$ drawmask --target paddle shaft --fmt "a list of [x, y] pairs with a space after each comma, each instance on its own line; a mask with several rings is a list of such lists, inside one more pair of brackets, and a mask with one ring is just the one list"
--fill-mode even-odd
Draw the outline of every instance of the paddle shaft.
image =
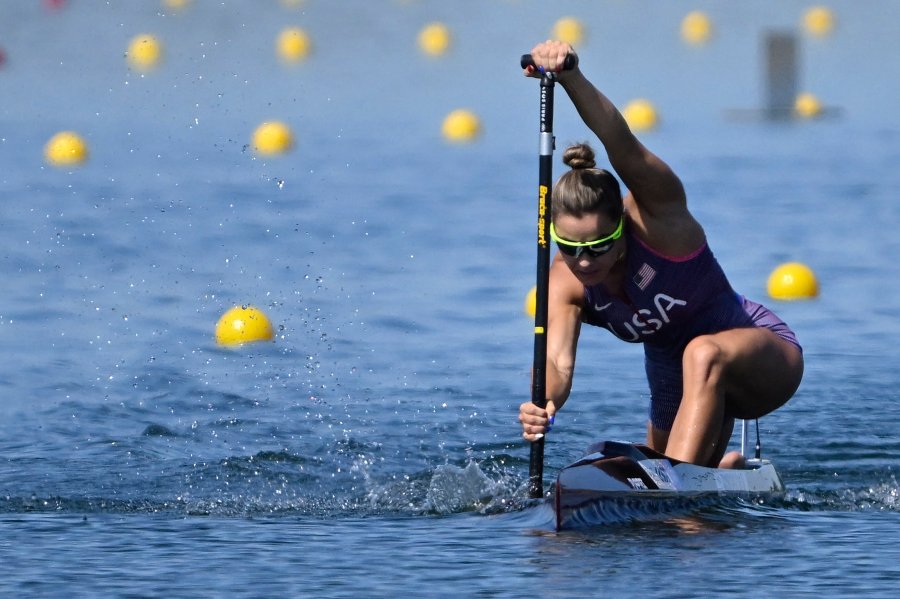
[[[534, 326], [534, 345], [531, 399], [535, 405], [542, 408], [546, 407], [546, 371], [547, 339], [546, 334], [548, 313], [549, 271], [550, 257], [549, 232], [552, 180], [552, 156], [554, 141], [552, 130], [553, 113], [554, 77], [546, 73], [541, 77], [540, 90], [540, 138], [537, 235], [536, 288], [535, 321]], [[529, 474], [529, 498], [540, 498], [543, 494], [543, 463], [545, 439], [542, 438], [531, 443]]]
[[[543, 72], [540, 82], [540, 129], [537, 240], [535, 326], [531, 401], [540, 408], [546, 407], [546, 372], [548, 303], [550, 256], [549, 232], [552, 200], [552, 159], [555, 142], [553, 134], [553, 102], [556, 77], [554, 73]], [[539, 498], [543, 496], [543, 465], [545, 440], [542, 438], [531, 443], [529, 474], [529, 498]], [[522, 68], [534, 65], [531, 55], [523, 55], [521, 61]], [[575, 64], [575, 57], [571, 55], [566, 58], [564, 69], [572, 69]]]

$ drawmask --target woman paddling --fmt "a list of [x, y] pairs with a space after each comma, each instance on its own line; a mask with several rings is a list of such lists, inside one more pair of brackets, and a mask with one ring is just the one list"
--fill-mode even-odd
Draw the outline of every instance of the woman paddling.
[[551, 265], [548, 304], [546, 387], [546, 410], [526, 401], [519, 407], [524, 439], [531, 441], [541, 438], [570, 394], [581, 322], [605, 328], [623, 340], [644, 343], [646, 372], [652, 394], [646, 444], [674, 459], [702, 465], [740, 466], [741, 456], [735, 452], [722, 459], [736, 418], [755, 419], [786, 404], [801, 382], [803, 367], [802, 350], [792, 330], [766, 307], [743, 298], [733, 290], [707, 244], [703, 229], [688, 210], [683, 185], [670, 167], [638, 141], [615, 106], [577, 68], [562, 70], [563, 60], [575, 51], [567, 43], [548, 41], [537, 45], [531, 52], [535, 67], [526, 67], [525, 75], [539, 78], [541, 69], [555, 74], [583, 120], [604, 145], [611, 166], [629, 191], [623, 198], [615, 176], [595, 166], [595, 155], [588, 143], [568, 147], [562, 159], [572, 169], [559, 178], [553, 190], [551, 235], [559, 250]]

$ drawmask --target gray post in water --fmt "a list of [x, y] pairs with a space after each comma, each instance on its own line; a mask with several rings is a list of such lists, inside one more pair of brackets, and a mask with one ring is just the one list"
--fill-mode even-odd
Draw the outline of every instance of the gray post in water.
[[797, 75], [797, 44], [796, 35], [791, 32], [767, 32], [765, 36], [766, 70], [766, 110], [768, 118], [783, 119], [791, 117], [795, 100], [798, 92]]

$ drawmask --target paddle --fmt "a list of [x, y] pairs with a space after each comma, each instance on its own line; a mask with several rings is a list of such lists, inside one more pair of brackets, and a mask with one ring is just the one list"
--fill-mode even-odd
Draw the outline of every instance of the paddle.
[[[532, 373], [532, 403], [541, 408], [546, 407], [546, 373], [548, 300], [550, 257], [549, 231], [551, 210], [552, 168], [552, 157], [555, 141], [552, 130], [553, 118], [553, 99], [556, 77], [555, 73], [543, 72], [540, 81], [540, 127], [537, 250], [534, 358]], [[529, 498], [539, 498], [543, 496], [543, 463], [545, 438], [531, 442], [529, 476]], [[576, 56], [570, 54], [565, 58], [563, 70], [573, 69], [577, 62]], [[530, 53], [521, 57], [520, 63], [523, 69], [535, 65]]]

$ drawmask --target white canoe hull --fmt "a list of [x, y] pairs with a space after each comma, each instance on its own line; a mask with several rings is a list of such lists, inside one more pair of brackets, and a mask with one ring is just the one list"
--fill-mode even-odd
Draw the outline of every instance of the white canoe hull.
[[704, 504], [722, 497], [772, 497], [784, 494], [784, 485], [772, 464], [766, 460], [748, 460], [745, 469], [724, 469], [703, 467], [673, 460], [644, 446], [620, 442], [606, 441], [593, 446], [587, 455], [560, 471], [555, 486], [555, 509], [558, 529], [601, 522], [611, 515], [617, 517], [630, 510], [641, 512], [662, 512], [692, 504]]

